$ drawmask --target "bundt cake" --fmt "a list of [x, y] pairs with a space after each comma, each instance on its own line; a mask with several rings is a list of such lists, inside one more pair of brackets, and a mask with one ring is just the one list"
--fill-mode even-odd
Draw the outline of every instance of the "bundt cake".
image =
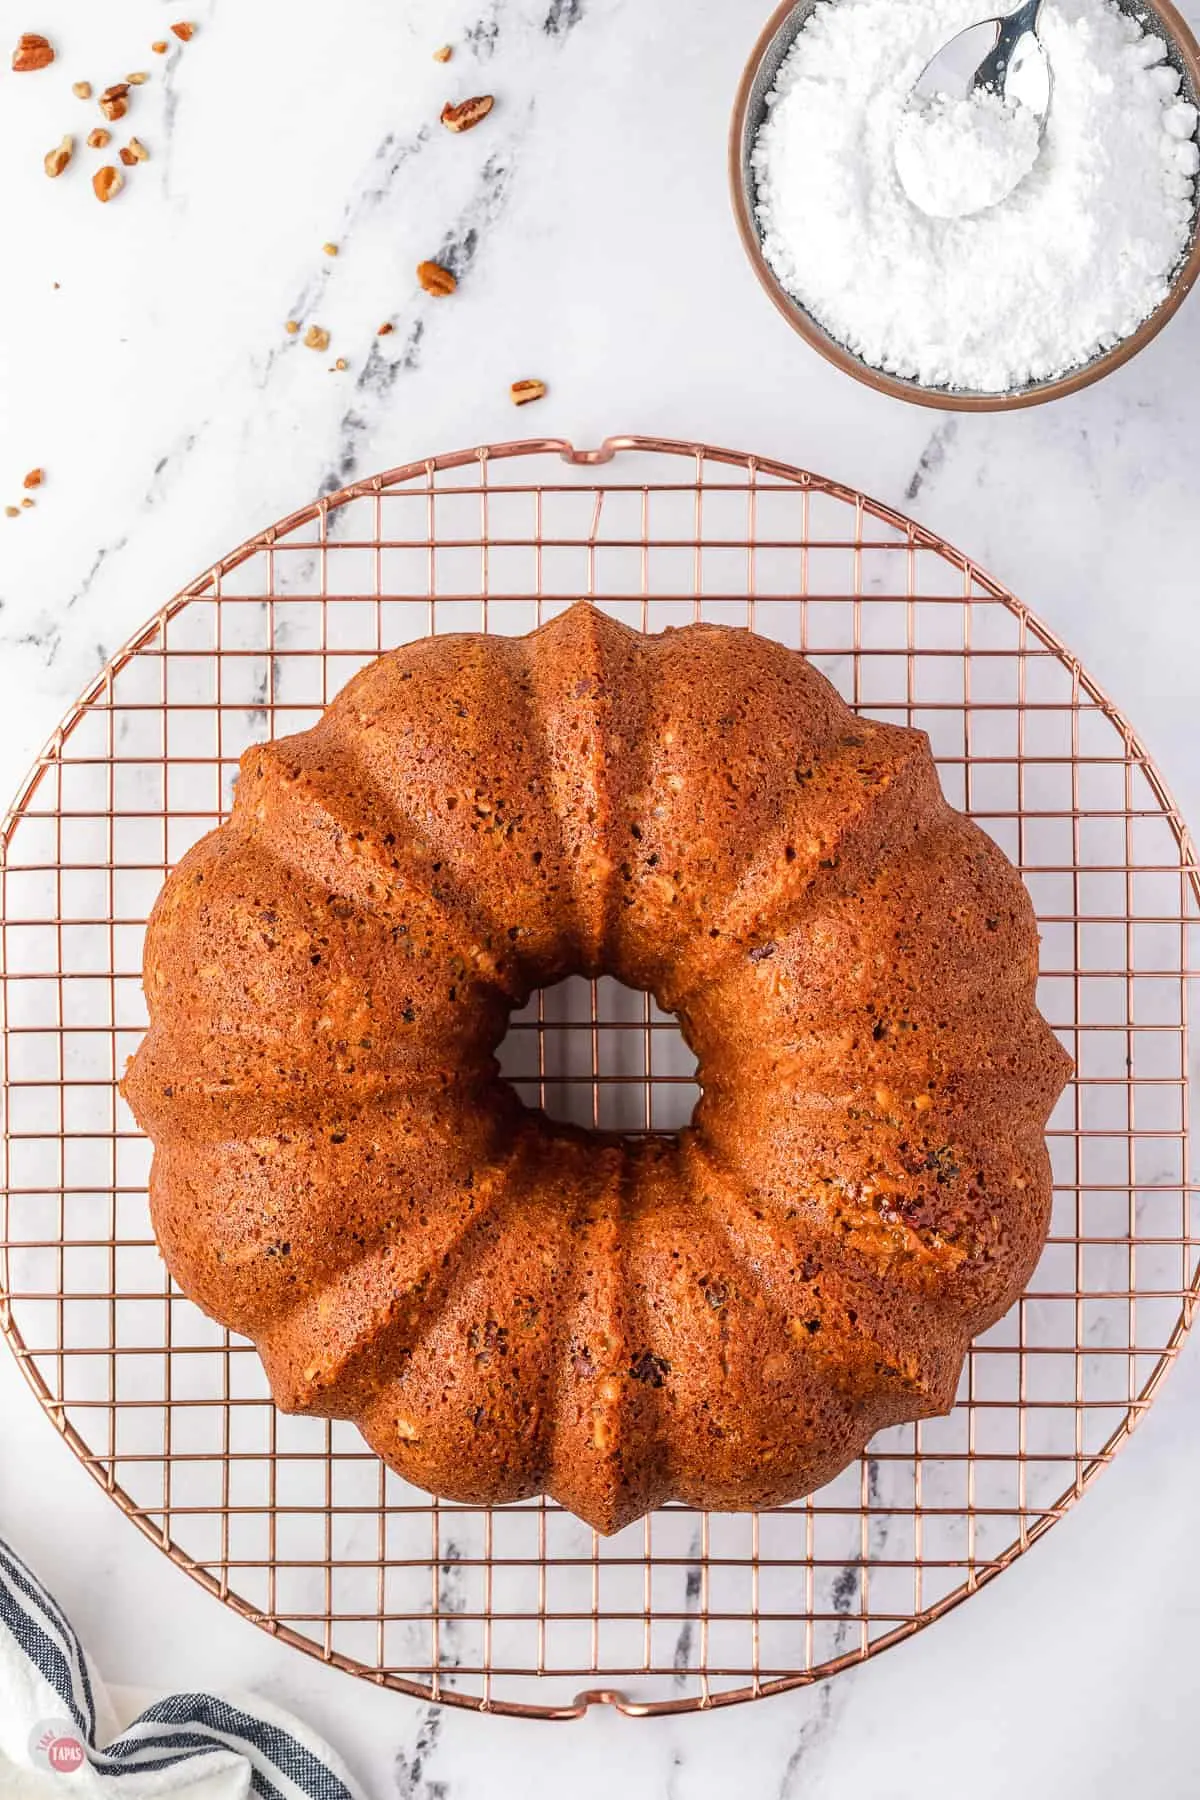
[[[670, 1499], [716, 1509], [790, 1501], [833, 1477], [879, 1428], [950, 1408], [969, 1340], [1008, 1309], [1030, 1275], [1047, 1231], [1051, 1187], [1044, 1128], [1070, 1065], [1036, 1008], [1037, 930], [1023, 884], [996, 845], [943, 799], [925, 734], [856, 717], [803, 656], [755, 634], [704, 623], [647, 637], [580, 603], [526, 638], [450, 635], [401, 646], [357, 673], [312, 730], [246, 752], [230, 820], [189, 852], [166, 884], [148, 928], [144, 974], [151, 1026], [124, 1082], [129, 1104], [156, 1144], [150, 1193], [155, 1231], [171, 1273], [206, 1313], [255, 1341], [282, 1409], [354, 1420], [387, 1464], [421, 1487], [466, 1503], [497, 1503], [545, 1492], [605, 1533]], [[494, 1060], [513, 1008], [572, 973], [613, 975], [678, 1016], [703, 1089], [692, 1123], [676, 1136], [587, 1134], [523, 1107]]]

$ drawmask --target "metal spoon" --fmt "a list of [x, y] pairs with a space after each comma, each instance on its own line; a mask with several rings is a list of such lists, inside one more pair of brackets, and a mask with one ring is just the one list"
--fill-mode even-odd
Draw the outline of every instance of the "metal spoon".
[[945, 43], [921, 72], [909, 95], [908, 105], [926, 103], [939, 95], [961, 100], [980, 90], [998, 95], [1007, 102], [1019, 102], [1035, 113], [1043, 130], [1051, 96], [1051, 72], [1045, 50], [1036, 32], [1044, 0], [1027, 0], [1010, 14], [988, 18], [967, 28]]
[[[896, 138], [896, 171], [911, 203], [934, 218], [964, 218], [999, 204], [1025, 179], [1042, 153], [1046, 118], [1051, 104], [1051, 66], [1037, 32], [1043, 0], [1027, 0], [1014, 11], [970, 25], [947, 42], [927, 64], [910, 90]], [[993, 167], [974, 192], [970, 186], [941, 180], [936, 162], [928, 163], [928, 152], [915, 149], [912, 128], [919, 128], [919, 118], [939, 103], [962, 104], [974, 95], [990, 95], [1005, 108], [1013, 108], [1013, 156], [1010, 167]], [[951, 154], [947, 149], [936, 149], [936, 158]]]

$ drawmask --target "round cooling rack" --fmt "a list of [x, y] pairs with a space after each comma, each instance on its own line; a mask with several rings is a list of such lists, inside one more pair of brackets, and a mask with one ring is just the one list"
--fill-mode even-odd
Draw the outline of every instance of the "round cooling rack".
[[[1198, 1278], [1188, 1162], [1188, 1015], [1200, 881], [1187, 830], [1130, 728], [1053, 636], [968, 559], [902, 516], [834, 483], [767, 460], [676, 442], [619, 438], [590, 453], [553, 441], [506, 444], [418, 462], [321, 500], [242, 546], [166, 606], [105, 670], [53, 737], [4, 824], [0, 875], [6, 1110], [0, 1243], [0, 1325], [49, 1417], [114, 1501], [179, 1565], [240, 1614], [325, 1661], [416, 1696], [530, 1716], [572, 1716], [598, 1700], [643, 1713], [720, 1705], [816, 1680], [891, 1646], [979, 1589], [1059, 1519], [1139, 1421], [1191, 1320]], [[145, 1022], [139, 975], [144, 922], [169, 867], [227, 813], [239, 753], [259, 739], [306, 728], [357, 667], [397, 642], [458, 629], [525, 632], [582, 594], [633, 625], [654, 630], [703, 618], [746, 626], [802, 649], [861, 711], [928, 732], [949, 799], [979, 820], [1023, 871], [1042, 929], [1041, 1005], [1077, 1065], [1048, 1130], [1056, 1186], [1050, 1239], [1026, 1297], [974, 1347], [951, 1415], [883, 1433], [852, 1468], [807, 1501], [756, 1515], [707, 1515], [672, 1506], [606, 1540], [544, 1500], [491, 1510], [436, 1502], [387, 1471], [349, 1426], [276, 1414], [253, 1348], [215, 1326], [170, 1287], [147, 1221], [148, 1151], [116, 1087]], [[577, 979], [540, 994], [514, 1022], [501, 1056], [519, 1091], [557, 1116], [624, 1131], [677, 1129], [695, 1103], [694, 1067], [672, 1020], [616, 982]]]

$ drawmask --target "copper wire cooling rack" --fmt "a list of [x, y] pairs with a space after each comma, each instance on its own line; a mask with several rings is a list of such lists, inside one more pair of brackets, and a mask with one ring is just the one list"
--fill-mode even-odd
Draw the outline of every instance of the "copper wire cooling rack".
[[[4, 825], [0, 882], [6, 1094], [0, 1325], [49, 1416], [96, 1479], [168, 1556], [239, 1613], [327, 1662], [421, 1697], [529, 1715], [571, 1716], [601, 1698], [636, 1713], [716, 1705], [804, 1683], [857, 1663], [936, 1618], [1008, 1565], [1061, 1516], [1136, 1425], [1189, 1325], [1198, 1286], [1188, 1170], [1188, 1006], [1199, 886], [1186, 828], [1130, 728], [1053, 636], [969, 560], [914, 523], [846, 488], [774, 462], [693, 445], [622, 438], [586, 454], [556, 442], [516, 443], [419, 462], [322, 500], [242, 546], [165, 607], [98, 678], [49, 743]], [[582, 593], [632, 624], [653, 630], [701, 617], [745, 625], [803, 649], [862, 711], [928, 731], [950, 799], [976, 817], [1021, 867], [1042, 923], [1042, 1005], [1078, 1068], [1049, 1126], [1056, 1189], [1051, 1237], [1026, 1298], [974, 1348], [951, 1416], [885, 1432], [848, 1472], [807, 1501], [748, 1517], [668, 1508], [606, 1541], [543, 1500], [491, 1510], [436, 1502], [386, 1471], [350, 1427], [275, 1413], [255, 1354], [171, 1290], [147, 1224], [147, 1152], [115, 1085], [145, 1023], [139, 969], [144, 920], [168, 868], [227, 812], [238, 754], [257, 739], [306, 727], [356, 668], [392, 644], [446, 630], [525, 631]], [[694, 1069], [672, 1020], [615, 982], [574, 980], [539, 995], [510, 1031], [502, 1054], [520, 1090], [558, 1116], [630, 1131], [675, 1129], [695, 1102]]]

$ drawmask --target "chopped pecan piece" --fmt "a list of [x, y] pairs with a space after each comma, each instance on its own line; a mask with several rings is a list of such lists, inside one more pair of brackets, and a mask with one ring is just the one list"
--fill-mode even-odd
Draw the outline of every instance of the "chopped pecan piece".
[[104, 165], [96, 171], [92, 179], [93, 188], [97, 198], [103, 203], [107, 203], [120, 192], [124, 184], [124, 178], [119, 169], [112, 165]]
[[452, 272], [434, 261], [426, 260], [417, 265], [417, 276], [421, 286], [426, 292], [436, 297], [445, 297], [455, 292], [458, 281]]
[[40, 34], [26, 33], [20, 35], [12, 57], [12, 67], [15, 72], [35, 72], [48, 66], [54, 61], [55, 52], [48, 39]]
[[457, 103], [447, 102], [440, 115], [441, 121], [446, 128], [457, 134], [476, 127], [490, 113], [496, 103], [491, 95], [474, 96]]
[[47, 153], [44, 158], [45, 173], [52, 178], [56, 178], [62, 174], [71, 159], [74, 147], [74, 138], [69, 135], [64, 135], [59, 144]]

